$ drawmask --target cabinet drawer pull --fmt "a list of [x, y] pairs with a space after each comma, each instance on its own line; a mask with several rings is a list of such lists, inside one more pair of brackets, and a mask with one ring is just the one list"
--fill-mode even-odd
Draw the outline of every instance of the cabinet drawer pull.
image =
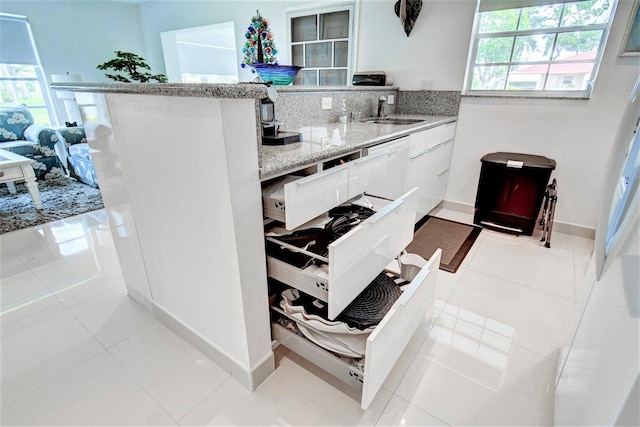
[[[411, 299], [417, 290], [418, 290], [419, 286], [414, 286], [408, 285], [398, 299], [397, 303], [405, 307]], [[414, 279], [414, 282], [418, 281], [419, 282], [424, 282], [426, 278], [431, 272], [429, 268], [423, 268], [416, 276]]]
[[443, 175], [449, 171], [449, 168], [447, 168], [436, 175], [439, 177]]
[[325, 170], [320, 173], [314, 174], [316, 175], [311, 177], [304, 180], [293, 181], [293, 183], [299, 186], [304, 185], [325, 177], [339, 172], [348, 166], [345, 164], [343, 165], [337, 166], [333, 168]]
[[4, 171], [0, 171], [0, 178], [4, 176], [5, 174], [5, 172]]
[[405, 202], [403, 199], [398, 199], [391, 203], [386, 206], [368, 219], [365, 223], [375, 224], [395, 210]]
[[354, 163], [360, 164], [363, 163], [374, 160], [381, 157], [388, 155], [388, 151], [382, 151], [382, 152], [375, 154], [366, 156], [354, 161]]
[[431, 147], [426, 151], [430, 152], [436, 150], [438, 148], [439, 148], [444, 144], [440, 143], [433, 146]]
[[410, 160], [412, 160], [421, 156], [429, 152], [429, 149], [427, 149], [415, 154], [414, 154], [410, 156]]

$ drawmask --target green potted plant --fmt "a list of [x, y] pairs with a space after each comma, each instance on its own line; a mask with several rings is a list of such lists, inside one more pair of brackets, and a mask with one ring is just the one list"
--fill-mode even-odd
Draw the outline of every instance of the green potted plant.
[[160, 83], [166, 83], [169, 79], [163, 74], [152, 75], [149, 71], [140, 71], [139, 68], [150, 70], [150, 66], [146, 64], [145, 59], [131, 52], [119, 51], [115, 51], [116, 58], [99, 65], [96, 68], [100, 70], [106, 70], [111, 69], [117, 73], [124, 73], [127, 75], [104, 73], [107, 77], [115, 81], [122, 82], [135, 82], [146, 83], [154, 80]]

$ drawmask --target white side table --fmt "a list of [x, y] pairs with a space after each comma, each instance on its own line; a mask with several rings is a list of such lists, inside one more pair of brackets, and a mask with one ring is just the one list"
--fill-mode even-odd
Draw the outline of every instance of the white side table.
[[33, 168], [32, 166], [33, 160], [23, 156], [18, 155], [9, 151], [0, 149], [0, 183], [6, 183], [11, 193], [15, 195], [15, 188], [14, 181], [20, 180], [24, 180], [28, 190], [33, 200], [36, 209], [44, 209], [40, 199], [40, 195]]

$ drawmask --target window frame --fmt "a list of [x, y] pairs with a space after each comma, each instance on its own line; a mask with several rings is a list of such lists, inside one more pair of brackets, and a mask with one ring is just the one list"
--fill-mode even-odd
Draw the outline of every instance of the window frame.
[[0, 81], [12, 81], [35, 82], [39, 85], [43, 97], [44, 105], [33, 106], [29, 106], [30, 109], [39, 109], [44, 108], [47, 112], [49, 119], [47, 126], [57, 126], [59, 125], [55, 107], [53, 101], [41, 62], [39, 54], [30, 24], [27, 17], [23, 16], [4, 13], [0, 13], [0, 20], [11, 20], [24, 22], [28, 33], [35, 63], [16, 64], [8, 62], [4, 62], [0, 53], [0, 64], [11, 66], [12, 65], [26, 65], [34, 67], [36, 77], [21, 78], [0, 76]]
[[[481, 17], [480, 4], [483, 0], [477, 0], [473, 24], [462, 95], [484, 97], [527, 98], [587, 99], [591, 96], [598, 73], [619, 0], [612, 0], [610, 14], [607, 23], [601, 24], [578, 25], [563, 27], [551, 27], [522, 30], [515, 30], [490, 33], [479, 33]], [[598, 47], [597, 55], [593, 60], [594, 65], [585, 90], [551, 90], [547, 89], [529, 90], [485, 90], [471, 89], [476, 65], [484, 65], [488, 66], [503, 65], [508, 68], [521, 65], [531, 66], [540, 65], [551, 65], [584, 62], [586, 61], [564, 60], [551, 60], [538, 61], [520, 62], [512, 61], [513, 50], [507, 62], [484, 63], [476, 63], [479, 40], [503, 37], [514, 37], [514, 46], [516, 37], [534, 35], [570, 33], [582, 31], [603, 31]], [[528, 6], [522, 4], [510, 9], [523, 9]], [[550, 75], [548, 68], [544, 76], [545, 83]], [[553, 0], [549, 0], [549, 4], [555, 4]], [[507, 74], [505, 87], [508, 80]], [[564, 0], [564, 4], [570, 2]]]
[[[342, 41], [347, 41], [348, 47], [346, 73], [346, 82], [345, 86], [351, 86], [351, 77], [356, 67], [355, 60], [357, 57], [357, 44], [359, 5], [359, 0], [337, 0], [335, 1], [327, 1], [322, 3], [310, 4], [287, 8], [285, 9], [287, 32], [287, 48], [291, 63], [293, 64], [293, 46], [330, 42], [332, 43], [332, 63], [333, 65], [334, 47], [335, 42]], [[317, 39], [312, 41], [292, 42], [292, 19], [300, 17], [314, 15], [318, 16], [325, 14], [336, 12], [344, 11], [349, 10], [349, 36], [345, 38], [329, 39]], [[346, 67], [336, 67], [332, 65], [331, 67], [305, 67], [302, 71], [311, 69], [316, 71], [316, 85], [313, 87], [327, 87], [320, 84], [320, 70], [344, 70]], [[293, 85], [302, 86], [294, 81]]]

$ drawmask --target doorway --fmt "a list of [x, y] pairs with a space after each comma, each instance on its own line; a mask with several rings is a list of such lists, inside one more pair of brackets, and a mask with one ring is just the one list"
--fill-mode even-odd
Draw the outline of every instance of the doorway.
[[165, 32], [161, 32], [161, 38], [167, 76], [170, 82], [195, 83], [238, 83], [238, 60], [236, 46], [234, 22], [229, 22]]

